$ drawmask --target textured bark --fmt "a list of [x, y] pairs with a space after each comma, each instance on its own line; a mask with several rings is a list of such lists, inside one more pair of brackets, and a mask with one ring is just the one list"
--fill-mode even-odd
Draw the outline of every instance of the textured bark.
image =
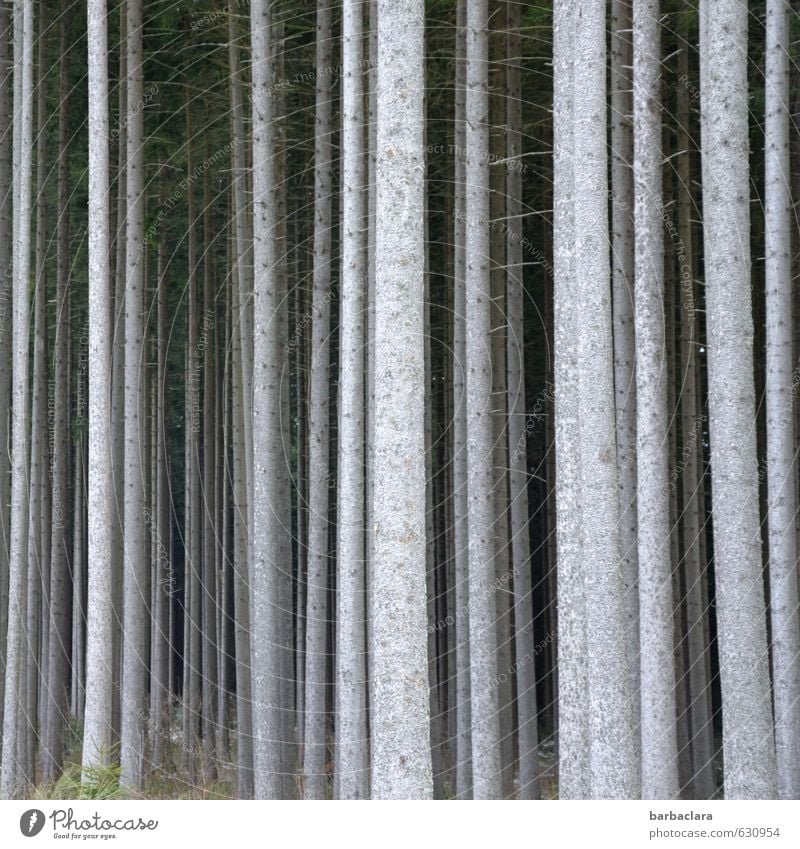
[[317, 7], [316, 38], [316, 67], [321, 70], [316, 79], [316, 99], [314, 169], [314, 233], [311, 322], [312, 328], [308, 419], [309, 468], [313, 470], [309, 483], [308, 566], [306, 614], [304, 773], [304, 796], [308, 799], [327, 798], [326, 756], [327, 698], [326, 672], [328, 645], [329, 496], [331, 488], [329, 421], [329, 385], [332, 222], [332, 74], [328, 71], [333, 61], [332, 38], [332, 9], [328, 0], [320, 0]]
[[580, 311], [577, 319], [579, 404], [580, 494], [582, 505], [583, 550], [582, 563], [585, 572], [591, 796], [595, 798], [636, 798], [638, 794], [631, 698], [625, 644], [615, 432], [613, 365], [607, 207], [607, 154], [605, 142], [605, 80], [606, 54], [604, 9], [596, 4], [580, 1], [576, 9], [574, 57], [574, 83], [575, 277]]
[[507, 251], [507, 301], [506, 305], [508, 421], [511, 566], [513, 573], [516, 688], [519, 778], [519, 798], [538, 799], [538, 740], [530, 543], [527, 459], [525, 424], [526, 401], [524, 359], [524, 297], [522, 240], [523, 236], [522, 201], [521, 69], [520, 6], [515, 2], [506, 2], [507, 41], [506, 50], [509, 63], [506, 72], [506, 157], [508, 161], [506, 179]]
[[703, 152], [703, 186], [709, 385], [709, 405], [717, 620], [723, 712], [723, 742], [725, 797], [730, 799], [773, 798], [777, 792], [761, 557], [753, 372], [753, 326], [750, 289], [748, 152], [749, 146], [746, 61], [747, 31], [747, 8], [734, 0], [706, 0], [701, 15], [701, 100]]
[[237, 790], [239, 798], [250, 798], [253, 794], [253, 759], [250, 644], [250, 580], [247, 532], [249, 461], [247, 441], [251, 426], [245, 422], [245, 386], [242, 368], [242, 329], [238, 326], [241, 318], [240, 300], [246, 297], [248, 286], [248, 251], [246, 217], [246, 180], [242, 100], [239, 53], [234, 16], [234, 0], [228, 0], [229, 65], [233, 183], [232, 189], [234, 234], [235, 238], [232, 309], [233, 334], [231, 360], [233, 496], [233, 521], [235, 642], [237, 692], [236, 706], [237, 718]]
[[771, 626], [776, 754], [779, 798], [796, 800], [800, 795], [800, 618], [798, 614], [798, 590], [796, 520], [797, 506], [792, 399], [792, 287], [791, 254], [792, 202], [790, 187], [789, 112], [789, 4], [783, 0], [771, 0], [767, 5], [765, 162], [766, 276], [767, 341], [766, 362], [768, 527]]
[[[13, 276], [12, 253], [12, 134], [4, 131], [0, 137], [0, 362], [9, 363], [12, 356], [12, 290]], [[0, 454], [0, 726], [4, 719], [5, 695], [9, 578], [9, 559], [11, 466], [8, 452], [4, 449]], [[11, 109], [12, 71], [10, 49], [13, 32], [10, 11], [6, 4], [0, 7], [0, 122], [5, 128], [11, 125]], [[11, 369], [4, 368], [0, 373], [0, 446], [8, 446], [11, 402]], [[4, 746], [0, 740], [0, 755]]]
[[433, 794], [426, 647], [424, 401], [424, 256], [423, 233], [424, 187], [423, 110], [424, 68], [424, 3], [414, 0], [400, 7], [389, 0], [378, 0], [377, 138], [376, 143], [375, 301], [374, 549], [373, 598], [372, 798], [427, 799]]
[[275, 239], [276, 216], [272, 192], [274, 177], [273, 77], [270, 12], [266, 0], [255, 0], [251, 5], [252, 68], [253, 78], [253, 183], [254, 323], [253, 422], [253, 518], [249, 541], [251, 551], [253, 715], [255, 798], [279, 798], [283, 789], [283, 774], [287, 772], [281, 738], [281, 650], [279, 645], [280, 595], [279, 579], [280, 535], [279, 509], [276, 503], [276, 482], [282, 460], [280, 438], [280, 374], [275, 343], [278, 307], [274, 275], [276, 262]]
[[454, 274], [453, 328], [453, 517], [454, 528], [456, 665], [455, 682], [456, 738], [455, 752], [456, 772], [455, 792], [458, 799], [470, 798], [472, 790], [472, 759], [470, 673], [469, 612], [468, 507], [466, 392], [466, 290], [465, 286], [466, 226], [465, 162], [466, 106], [466, 18], [467, 0], [459, 0], [457, 7], [455, 48], [456, 54], [454, 119]]
[[124, 545], [123, 578], [124, 594], [123, 656], [121, 702], [121, 784], [131, 789], [140, 789], [143, 785], [145, 696], [148, 621], [149, 573], [145, 556], [146, 544], [145, 511], [145, 480], [143, 476], [147, 456], [144, 450], [144, 342], [144, 145], [142, 26], [142, 0], [127, 0], [127, 133], [125, 319], [125, 348]]
[[112, 599], [110, 565], [111, 560], [112, 482], [110, 417], [111, 361], [109, 324], [110, 308], [109, 250], [110, 246], [108, 205], [109, 177], [107, 97], [108, 93], [108, 58], [106, 0], [88, 0], [89, 102], [89, 385], [88, 588], [86, 655], [86, 698], [82, 763], [85, 771], [101, 765], [109, 754], [112, 693]]
[[112, 477], [114, 489], [114, 508], [112, 512], [112, 552], [113, 642], [112, 740], [117, 744], [121, 726], [121, 689], [123, 628], [124, 559], [123, 540], [124, 509], [125, 411], [125, 320], [127, 183], [128, 159], [127, 136], [127, 5], [121, 2], [118, 6], [119, 30], [117, 105], [118, 109], [116, 119], [117, 167], [111, 184], [116, 186], [116, 221], [111, 223], [112, 252], [109, 259], [113, 291], [111, 322], [113, 334], [111, 392], [112, 416], [111, 426], [112, 440]]
[[572, 5], [565, 0], [556, 0], [554, 7], [554, 291], [555, 466], [558, 603], [559, 747], [559, 797], [565, 799], [586, 799], [590, 795], [586, 615], [584, 572], [581, 561], [582, 533], [578, 432], [577, 315], [578, 306], [575, 279], [575, 204], [574, 95], [573, 91], [575, 22]]
[[671, 799], [678, 797], [675, 683], [673, 649], [672, 580], [667, 439], [667, 355], [664, 320], [664, 264], [660, 76], [660, 28], [658, 0], [642, 0], [634, 6], [633, 23], [634, 101], [635, 289], [637, 481], [639, 589], [641, 633], [641, 766], [642, 798]]
[[27, 604], [25, 634], [25, 666], [24, 703], [20, 704], [21, 718], [17, 733], [20, 778], [29, 787], [35, 783], [34, 768], [34, 755], [41, 684], [40, 663], [42, 612], [47, 600], [43, 592], [46, 571], [45, 552], [42, 542], [49, 488], [45, 483], [46, 469], [47, 343], [46, 312], [45, 228], [47, 220], [44, 191], [46, 178], [45, 106], [42, 70], [44, 63], [44, 41], [41, 36], [47, 25], [46, 10], [39, 4], [35, 93], [36, 111], [35, 125], [36, 167], [34, 195], [35, 199], [35, 224], [32, 363], [30, 417], [30, 448], [28, 506], [28, 531]]
[[343, 75], [342, 134], [343, 157], [342, 184], [343, 201], [341, 230], [342, 256], [339, 388], [337, 550], [336, 769], [338, 780], [338, 798], [352, 799], [367, 798], [369, 794], [369, 759], [366, 706], [366, 673], [364, 508], [364, 335], [366, 260], [366, 176], [364, 149], [363, 12], [361, 0], [345, 0], [343, 11], [342, 54]]
[[620, 539], [623, 569], [627, 659], [632, 692], [637, 753], [641, 747], [638, 732], [641, 720], [640, 675], [640, 637], [637, 538], [637, 468], [636, 445], [637, 397], [634, 367], [635, 355], [634, 304], [634, 214], [632, 97], [633, 85], [632, 67], [633, 61], [631, 30], [633, 24], [631, 0], [611, 0], [612, 29], [610, 46], [611, 58], [611, 112], [612, 288], [614, 332], [614, 368], [620, 513]]
[[465, 136], [466, 226], [465, 280], [466, 292], [466, 389], [468, 502], [469, 603], [473, 790], [475, 799], [496, 799], [502, 796], [498, 687], [495, 682], [497, 641], [495, 593], [495, 558], [492, 450], [493, 438], [491, 407], [492, 398], [490, 245], [488, 47], [488, 5], [486, 0], [478, 0], [467, 6], [466, 61], [466, 132]]
[[26, 637], [28, 534], [28, 471], [29, 453], [27, 408], [30, 391], [28, 380], [28, 324], [30, 316], [29, 274], [30, 268], [33, 107], [33, 0], [16, 0], [14, 7], [14, 65], [16, 69], [13, 104], [14, 127], [13, 287], [12, 397], [11, 488], [8, 619], [3, 737], [5, 741], [0, 776], [0, 797], [12, 798], [22, 791], [18, 744], [24, 733], [24, 712], [26, 708]]

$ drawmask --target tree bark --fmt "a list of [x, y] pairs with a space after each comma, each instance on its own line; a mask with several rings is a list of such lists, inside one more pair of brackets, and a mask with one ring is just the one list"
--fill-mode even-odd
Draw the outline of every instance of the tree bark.
[[[378, 0], [378, 35], [375, 257], [374, 547], [372, 652], [374, 685], [372, 697], [372, 797], [379, 799], [430, 799], [433, 793], [427, 665], [425, 554], [424, 371], [424, 259], [423, 226], [425, 174], [423, 140], [424, 40], [425, 30], [424, 3], [414, 0], [400, 7], [389, 0]], [[396, 351], [403, 351], [402, 362], [398, 362]]]
[[361, 0], [345, 0], [343, 11], [342, 55], [343, 75], [342, 133], [343, 163], [342, 177], [343, 213], [341, 228], [342, 258], [339, 387], [337, 550], [337, 582], [336, 769], [338, 776], [338, 798], [359, 799], [369, 797], [369, 757], [366, 708], [366, 638], [364, 515], [364, 341], [366, 258], [366, 186], [364, 133], [363, 36], [363, 10]]
[[789, 28], [789, 4], [783, 0], [770, 0], [767, 6], [765, 162], [766, 276], [767, 341], [766, 362], [768, 527], [771, 627], [776, 755], [779, 799], [797, 799], [800, 795], [800, 621], [798, 601], [796, 518], [797, 507], [792, 396], [792, 293], [791, 248], [792, 208], [789, 139]]
[[633, 11], [634, 115], [635, 272], [636, 422], [637, 491], [641, 683], [641, 767], [642, 797], [649, 799], [673, 799], [678, 797], [676, 717], [672, 580], [668, 470], [667, 344], [664, 321], [664, 262], [660, 78], [660, 13], [658, 0], [639, 0]]
[[576, 371], [577, 359], [577, 321], [578, 301], [575, 283], [575, 184], [574, 93], [573, 89], [575, 24], [573, 5], [566, 0], [556, 0], [554, 7], [554, 104], [553, 117], [554, 153], [554, 324], [555, 360], [554, 364], [556, 473], [555, 477], [558, 597], [559, 752], [559, 797], [563, 799], [586, 799], [590, 795], [586, 612], [582, 548], [582, 523], [580, 481], [580, 457], [577, 436], [579, 417], [579, 390]]
[[613, 359], [608, 244], [605, 74], [606, 62], [605, 16], [603, 7], [581, 0], [576, 8], [574, 56], [574, 95], [575, 265], [576, 293], [580, 307], [577, 322], [578, 351], [579, 443], [581, 461], [580, 494], [582, 505], [583, 550], [582, 563], [585, 573], [591, 797], [635, 799], [639, 794], [635, 753], [632, 705], [625, 644], [615, 429]]
[[89, 150], [89, 390], [88, 587], [86, 653], [86, 698], [82, 760], [84, 782], [91, 782], [93, 769], [101, 766], [109, 756], [112, 691], [112, 599], [111, 582], [112, 466], [110, 422], [111, 418], [110, 304], [109, 254], [110, 244], [108, 205], [109, 180], [108, 127], [108, 71], [107, 20], [105, 0], [88, 0]]
[[747, 42], [747, 9], [735, 0], [706, 0], [701, 15], [701, 104], [703, 151], [703, 191], [708, 347], [710, 432], [717, 620], [723, 712], [723, 744], [726, 799], [773, 798], [777, 791], [761, 556], [753, 374], [753, 324], [750, 292], [748, 126], [746, 50]]

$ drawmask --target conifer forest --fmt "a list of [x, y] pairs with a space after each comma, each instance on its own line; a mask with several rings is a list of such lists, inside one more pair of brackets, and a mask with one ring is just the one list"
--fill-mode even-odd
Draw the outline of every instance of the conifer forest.
[[568, 799], [731, 800], [800, 799], [800, 522], [800, 5], [781, 0], [0, 0], [0, 799]]

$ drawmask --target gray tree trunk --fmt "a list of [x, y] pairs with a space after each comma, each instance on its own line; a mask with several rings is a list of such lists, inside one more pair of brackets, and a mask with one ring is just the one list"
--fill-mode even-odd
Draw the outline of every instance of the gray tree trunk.
[[280, 374], [275, 342], [278, 307], [274, 275], [276, 262], [275, 239], [276, 215], [273, 196], [274, 174], [273, 79], [270, 11], [266, 0], [255, 0], [251, 4], [252, 71], [253, 77], [253, 197], [254, 319], [255, 335], [253, 383], [253, 522], [250, 530], [252, 613], [252, 636], [253, 714], [255, 798], [279, 798], [283, 793], [283, 774], [288, 771], [283, 761], [280, 679], [283, 666], [279, 644], [280, 596], [279, 578], [280, 536], [279, 508], [276, 502], [276, 483], [283, 460], [280, 433]]
[[455, 628], [456, 634], [455, 679], [456, 740], [455, 747], [456, 769], [455, 795], [458, 799], [470, 798], [472, 790], [471, 698], [470, 687], [468, 512], [466, 388], [466, 289], [465, 285], [466, 233], [465, 143], [466, 129], [466, 20], [467, 0], [459, 0], [457, 7], [455, 48], [456, 54], [454, 120], [454, 285], [453, 315], [453, 504], [455, 579]]
[[705, 0], [701, 20], [701, 104], [703, 151], [702, 156], [708, 350], [710, 432], [717, 616], [722, 698], [725, 797], [731, 799], [772, 799], [777, 793], [774, 732], [772, 720], [761, 552], [753, 374], [753, 326], [750, 289], [749, 216], [749, 144], [746, 53], [747, 41], [747, 8], [735, 0]]
[[229, 63], [233, 184], [232, 196], [235, 245], [234, 273], [235, 289], [232, 299], [233, 326], [231, 365], [233, 493], [233, 518], [235, 642], [237, 689], [236, 709], [237, 717], [237, 793], [240, 798], [251, 798], [253, 794], [253, 759], [250, 644], [250, 605], [248, 539], [245, 518], [248, 514], [248, 480], [250, 476], [249, 452], [245, 445], [250, 429], [245, 423], [245, 387], [242, 366], [242, 334], [237, 325], [241, 313], [240, 303], [248, 288], [248, 254], [246, 216], [246, 177], [244, 139], [244, 112], [242, 102], [239, 53], [234, 16], [234, 0], [228, 0], [229, 37]]
[[591, 797], [633, 799], [639, 795], [631, 696], [626, 652], [620, 541], [615, 428], [611, 286], [608, 247], [606, 115], [606, 68], [605, 11], [602, 6], [581, 0], [576, 7], [574, 58], [574, 203], [576, 295], [581, 308], [577, 317], [579, 417], [580, 481], [586, 602], [585, 614], [588, 663], [588, 695]]
[[631, 30], [633, 25], [631, 0], [611, 0], [611, 113], [612, 285], [614, 336], [614, 367], [620, 512], [620, 539], [623, 562], [624, 601], [628, 666], [632, 692], [637, 753], [640, 749], [639, 730], [641, 719], [639, 637], [640, 633], [637, 543], [637, 513], [636, 400], [634, 308], [634, 214], [632, 96], [633, 81], [632, 68], [633, 60]]
[[146, 561], [145, 482], [143, 475], [147, 456], [144, 450], [144, 368], [144, 116], [142, 107], [143, 89], [142, 18], [142, 0], [127, 0], [127, 133], [125, 317], [125, 407], [124, 553], [123, 656], [121, 702], [121, 784], [132, 790], [140, 789], [143, 783], [145, 696], [149, 594], [149, 569]]
[[426, 624], [424, 406], [424, 260], [423, 223], [425, 174], [423, 140], [424, 49], [425, 21], [423, 0], [414, 0], [400, 7], [390, 0], [378, 0], [377, 138], [376, 143], [375, 299], [374, 549], [372, 646], [374, 687], [372, 697], [372, 797], [379, 799], [430, 799], [433, 793], [430, 733]]
[[649, 799], [673, 799], [678, 797], [674, 640], [668, 466], [667, 354], [664, 319], [664, 257], [661, 136], [660, 13], [658, 0], [638, 0], [633, 11], [634, 115], [635, 269], [635, 289], [637, 482], [641, 684], [641, 767], [642, 797]]
[[[13, 312], [12, 299], [13, 267], [12, 260], [12, 134], [5, 132], [0, 137], [0, 362], [9, 363], [12, 357]], [[9, 585], [9, 563], [11, 464], [8, 452], [3, 449], [0, 453], [0, 725], [4, 717]], [[5, 127], [11, 126], [11, 110], [12, 68], [10, 47], [13, 34], [12, 19], [7, 5], [0, 5], [0, 122]], [[10, 369], [4, 368], [0, 374], [0, 446], [8, 446], [10, 428], [12, 374]], [[0, 739], [0, 756], [4, 746]]]
[[30, 272], [33, 107], [33, 0], [16, 0], [14, 7], [14, 66], [17, 71], [14, 83], [14, 130], [13, 283], [12, 403], [11, 490], [8, 617], [3, 738], [5, 742], [0, 775], [0, 797], [8, 799], [22, 791], [18, 743], [23, 734], [26, 703], [26, 634], [28, 539], [28, 465], [29, 461], [28, 424], [29, 383], [28, 344], [30, 309], [29, 276]]
[[590, 795], [586, 612], [584, 573], [581, 561], [582, 545], [582, 525], [580, 483], [580, 459], [577, 435], [579, 421], [577, 359], [577, 294], [575, 290], [575, 223], [574, 200], [575, 189], [574, 92], [574, 9], [569, 0], [556, 0], [554, 7], [554, 101], [553, 120], [554, 154], [554, 325], [555, 438], [556, 452], [555, 477], [558, 595], [558, 682], [559, 797], [563, 799], [583, 799]]
[[488, 2], [476, 0], [467, 6], [466, 61], [466, 132], [465, 136], [466, 228], [466, 392], [468, 491], [469, 604], [473, 789], [475, 799], [499, 799], [502, 795], [498, 686], [496, 682], [497, 642], [495, 591], [495, 563], [493, 469], [492, 457], [493, 433], [491, 409], [492, 402], [490, 241], [488, 49]]
[[308, 567], [306, 612], [304, 771], [304, 795], [306, 799], [320, 799], [328, 796], [326, 773], [327, 693], [326, 674], [328, 643], [329, 496], [333, 481], [330, 467], [329, 402], [330, 317], [332, 242], [332, 74], [328, 71], [333, 61], [332, 36], [332, 8], [328, 0], [320, 0], [317, 6], [316, 39], [316, 98], [314, 172], [314, 233], [311, 324], [312, 328], [308, 416], [309, 467], [312, 471], [309, 482]]
[[337, 550], [337, 609], [336, 740], [335, 759], [338, 782], [338, 798], [359, 799], [369, 797], [369, 758], [366, 705], [365, 559], [364, 446], [364, 341], [366, 258], [366, 175], [364, 119], [363, 30], [363, 8], [360, 0], [345, 0], [343, 11], [342, 54], [343, 77], [342, 126], [342, 186], [343, 200], [341, 232], [342, 255], [339, 388]]
[[107, 20], [105, 0], [88, 0], [89, 154], [89, 409], [88, 565], [86, 660], [86, 697], [82, 761], [85, 781], [91, 778], [91, 770], [103, 764], [109, 756], [112, 697], [112, 598], [111, 582], [112, 466], [110, 422], [111, 362], [109, 251], [110, 243], [108, 204], [109, 181], [108, 126], [108, 73]]
[[798, 612], [796, 517], [797, 507], [792, 398], [792, 285], [791, 252], [792, 200], [790, 188], [789, 113], [789, 55], [790, 8], [786, 0], [770, 0], [767, 6], [765, 163], [766, 277], [767, 341], [766, 364], [768, 525], [771, 627], [776, 755], [779, 798], [796, 799], [800, 797], [800, 620]]

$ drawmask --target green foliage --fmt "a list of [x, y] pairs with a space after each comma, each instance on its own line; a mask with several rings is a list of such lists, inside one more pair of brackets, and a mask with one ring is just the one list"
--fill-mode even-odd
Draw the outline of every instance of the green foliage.
[[112, 800], [126, 798], [120, 783], [121, 770], [118, 764], [110, 763], [105, 765], [83, 769], [79, 763], [68, 763], [64, 772], [55, 784], [39, 786], [33, 798], [52, 800]]

